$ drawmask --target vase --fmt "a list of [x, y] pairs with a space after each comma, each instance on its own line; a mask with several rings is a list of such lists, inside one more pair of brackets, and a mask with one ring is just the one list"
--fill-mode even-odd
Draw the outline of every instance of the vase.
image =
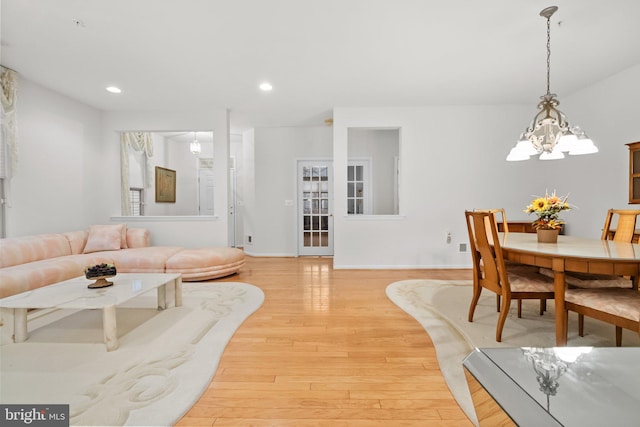
[[557, 239], [560, 231], [559, 229], [537, 229], [537, 241], [540, 243], [557, 243]]

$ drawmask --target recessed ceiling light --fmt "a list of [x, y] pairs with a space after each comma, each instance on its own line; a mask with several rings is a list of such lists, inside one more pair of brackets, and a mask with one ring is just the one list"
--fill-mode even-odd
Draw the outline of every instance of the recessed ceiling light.
[[263, 91], [270, 91], [274, 88], [273, 87], [270, 83], [266, 82], [264, 82], [260, 84], [259, 88]]
[[110, 86], [106, 88], [107, 91], [113, 93], [120, 93], [123, 91], [119, 88], [114, 86]]

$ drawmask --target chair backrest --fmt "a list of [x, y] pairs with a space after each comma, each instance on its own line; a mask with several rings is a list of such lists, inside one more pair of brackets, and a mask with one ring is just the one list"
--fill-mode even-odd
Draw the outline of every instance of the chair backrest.
[[506, 269], [501, 247], [499, 241], [497, 228], [496, 213], [491, 210], [464, 211], [465, 212], [473, 263], [474, 276], [479, 282], [481, 286], [499, 294], [504, 295], [510, 292], [509, 284], [506, 273]]
[[[494, 220], [498, 231], [500, 228], [498, 224], [500, 218], [504, 234], [509, 232], [508, 225], [506, 217], [506, 212], [504, 208], [494, 208], [492, 209], [474, 209], [474, 212], [485, 212], [494, 214]], [[489, 228], [489, 219], [488, 215], [485, 219], [485, 226], [488, 232]], [[497, 214], [501, 214], [499, 219]]]
[[610, 240], [624, 242], [632, 242], [635, 233], [637, 216], [640, 215], [640, 210], [623, 210], [609, 209], [606, 218], [601, 239], [604, 240]]

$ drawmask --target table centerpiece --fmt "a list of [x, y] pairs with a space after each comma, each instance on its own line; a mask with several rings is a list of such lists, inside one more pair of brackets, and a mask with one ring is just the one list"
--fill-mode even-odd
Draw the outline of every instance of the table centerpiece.
[[564, 223], [559, 217], [560, 212], [566, 210], [572, 209], [567, 201], [568, 196], [557, 196], [555, 191], [550, 195], [546, 191], [545, 196], [534, 198], [524, 211], [529, 214], [537, 214], [537, 219], [531, 223], [536, 230], [538, 238], [538, 242], [543, 243], [556, 243], [558, 235]]

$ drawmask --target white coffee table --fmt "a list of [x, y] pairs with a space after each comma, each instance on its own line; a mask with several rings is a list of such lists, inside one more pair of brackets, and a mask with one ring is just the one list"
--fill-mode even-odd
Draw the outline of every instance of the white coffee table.
[[182, 305], [182, 276], [178, 273], [173, 274], [153, 273], [120, 273], [108, 280], [114, 282], [113, 286], [95, 289], [86, 288], [93, 281], [82, 276], [33, 290], [0, 299], [0, 307], [13, 309], [14, 319], [14, 342], [24, 342], [27, 338], [27, 310], [41, 308], [74, 309], [103, 309], [103, 323], [104, 341], [108, 352], [117, 349], [119, 345], [117, 334], [116, 317], [116, 306], [146, 292], [157, 289], [158, 310], [163, 310], [167, 308], [167, 296], [166, 285], [174, 286], [174, 300], [176, 308]]

